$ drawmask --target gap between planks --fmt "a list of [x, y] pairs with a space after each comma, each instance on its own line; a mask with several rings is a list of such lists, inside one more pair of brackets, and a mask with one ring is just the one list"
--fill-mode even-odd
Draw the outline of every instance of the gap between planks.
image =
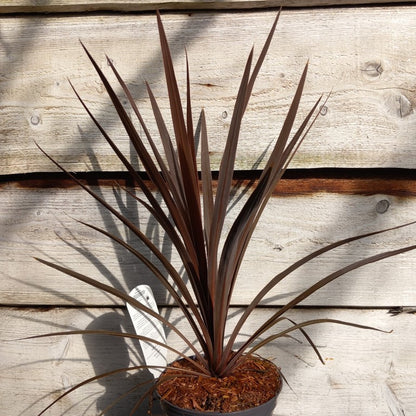
[[411, 0], [299, 0], [231, 0], [223, 1], [207, 0], [203, 1], [185, 0], [70, 0], [52, 0], [37, 4], [31, 0], [3, 0], [0, 6], [0, 14], [25, 13], [39, 14], [46, 13], [74, 13], [97, 12], [140, 12], [153, 11], [158, 9], [163, 10], [181, 11], [188, 10], [225, 10], [275, 8], [282, 6], [288, 8], [328, 7], [351, 6], [355, 7], [362, 6], [397, 4], [411, 2]]
[[[384, 311], [391, 316], [397, 316], [403, 314], [416, 315], [416, 306], [402, 306], [392, 305], [378, 306], [364, 305], [360, 306], [330, 305], [297, 305], [291, 309], [294, 310], [316, 311], [316, 312], [328, 310], [361, 311]], [[16, 310], [42, 312], [46, 313], [53, 310], [72, 310], [92, 309], [97, 310], [112, 309], [116, 310], [125, 309], [126, 305], [120, 304], [116, 304], [112, 306], [106, 305], [78, 305], [74, 304], [70, 305], [60, 304], [40, 305], [30, 304], [32, 305], [12, 304], [0, 304], [0, 310]], [[276, 309], [285, 305], [263, 305], [261, 304], [255, 307], [259, 310]], [[179, 310], [178, 305], [160, 305], [166, 309]], [[239, 309], [244, 308], [248, 305], [240, 304], [233, 304], [232, 309]]]
[[[288, 171], [275, 189], [274, 195], [282, 197], [314, 194], [319, 193], [331, 193], [353, 195], [369, 195], [382, 194], [403, 197], [412, 197], [416, 195], [416, 170], [396, 169], [294, 169]], [[40, 173], [9, 175], [0, 176], [0, 189], [12, 187], [23, 189], [37, 189], [54, 188], [67, 189], [79, 186], [64, 173], [55, 173]], [[85, 172], [76, 174], [77, 178], [87, 185], [94, 186], [111, 187], [116, 183], [123, 186], [133, 186], [132, 180], [127, 172]], [[234, 185], [242, 189], [249, 190], [253, 188], [262, 171], [241, 171], [234, 174]], [[214, 184], [215, 188], [218, 172], [213, 172]], [[143, 172], [142, 176], [146, 181], [146, 176]], [[147, 182], [150, 188], [153, 187]]]

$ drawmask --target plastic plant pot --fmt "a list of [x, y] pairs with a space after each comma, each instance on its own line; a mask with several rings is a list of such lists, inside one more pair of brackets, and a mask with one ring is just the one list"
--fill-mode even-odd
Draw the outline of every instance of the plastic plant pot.
[[183, 409], [176, 406], [168, 402], [163, 400], [161, 401], [162, 407], [166, 414], [166, 416], [209, 416], [272, 416], [274, 408], [275, 408], [278, 395], [281, 392], [279, 391], [272, 399], [256, 407], [244, 410], [233, 412], [226, 413], [214, 412], [203, 412], [195, 410], [189, 409]]

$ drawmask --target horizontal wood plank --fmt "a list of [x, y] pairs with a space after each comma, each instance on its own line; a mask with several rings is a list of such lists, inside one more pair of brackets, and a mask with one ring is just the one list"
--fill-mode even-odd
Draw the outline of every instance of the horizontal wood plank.
[[[416, 367], [416, 334], [414, 330], [416, 315], [407, 314], [391, 317], [383, 310], [312, 310], [295, 310], [289, 317], [299, 322], [310, 319], [330, 317], [378, 327], [385, 330], [395, 329], [389, 334], [327, 324], [308, 328], [308, 332], [320, 350], [326, 365], [322, 365], [308, 344], [297, 334], [293, 334], [302, 343], [286, 338], [267, 346], [260, 353], [280, 365], [292, 389], [285, 385], [281, 394], [274, 414], [281, 416], [313, 415], [338, 416], [342, 414], [387, 416], [396, 415], [411, 415], [416, 413], [416, 398], [414, 394]], [[124, 340], [93, 336], [68, 336], [21, 341], [16, 338], [65, 329], [102, 329], [132, 331], [131, 325], [123, 310], [105, 309], [33, 309], [1, 308], [0, 313], [1, 352], [0, 370], [0, 414], [8, 414], [11, 408], [14, 414], [27, 416], [35, 414], [57, 397], [59, 392], [85, 379], [110, 370], [140, 363], [140, 346]], [[128, 376], [123, 374], [86, 386], [71, 394], [51, 409], [48, 415], [95, 415], [125, 390], [145, 379], [144, 375], [133, 372]], [[262, 309], [255, 312], [239, 341], [244, 340], [246, 335], [254, 332], [254, 325], [271, 315], [272, 309]], [[139, 394], [134, 397], [127, 397], [110, 415], [128, 414]], [[175, 309], [163, 311], [188, 336], [192, 336]], [[182, 350], [182, 345], [169, 334], [169, 345]], [[235, 322], [239, 311], [233, 310], [230, 326]], [[168, 359], [175, 359], [170, 353]]]
[[[36, 262], [32, 257], [38, 257], [64, 265], [127, 291], [140, 283], [148, 283], [154, 288], [159, 304], [170, 302], [162, 288], [142, 265], [123, 249], [101, 235], [76, 222], [74, 218], [102, 227], [137, 247], [143, 249], [131, 235], [84, 191], [76, 187], [24, 187], [19, 183], [3, 184], [0, 194], [0, 274], [2, 282], [0, 289], [0, 304], [66, 305], [70, 304], [111, 305], [118, 302], [97, 290]], [[369, 188], [365, 194], [334, 193], [311, 189], [309, 193], [294, 193], [298, 180], [283, 181], [283, 188], [293, 188], [291, 193], [275, 194], [264, 213], [248, 249], [235, 292], [234, 304], [248, 304], [257, 290], [276, 274], [308, 253], [340, 239], [401, 224], [415, 220], [416, 203], [413, 190], [406, 196], [404, 187], [399, 194], [383, 194]], [[416, 282], [414, 278], [416, 252], [374, 264], [353, 272], [314, 295], [306, 304], [313, 305], [375, 306], [416, 305]], [[329, 273], [361, 258], [415, 243], [413, 226], [357, 242], [326, 254], [281, 283], [268, 297], [270, 304], [283, 304], [308, 285]], [[177, 254], [153, 220], [136, 202], [108, 186], [100, 188], [92, 187], [110, 203], [138, 224], [142, 230], [153, 237], [158, 247], [177, 269], [181, 269]], [[230, 221], [244, 201], [237, 198], [225, 230], [230, 228]], [[305, 191], [305, 180], [299, 187]]]
[[55, 13], [78, 12], [107, 11], [133, 12], [137, 11], [164, 10], [190, 10], [217, 9], [221, 10], [226, 9], [245, 9], [279, 7], [283, 5], [285, 7], [304, 7], [352, 5], [391, 3], [403, 3], [412, 1], [410, 0], [310, 0], [228, 0], [224, 1], [210, 0], [194, 1], [196, 0], [49, 0], [45, 1], [23, 0], [3, 0], [0, 6], [0, 13]]
[[[305, 63], [310, 58], [310, 68], [300, 115], [304, 116], [319, 96], [332, 90], [331, 96], [316, 124], [291, 166], [300, 168], [319, 167], [415, 167], [416, 144], [413, 138], [416, 134], [415, 95], [415, 66], [416, 46], [413, 36], [416, 8], [412, 6], [362, 8], [331, 8], [285, 11], [278, 26], [276, 37], [254, 90], [254, 95], [246, 115], [239, 148], [237, 169], [252, 169], [268, 151], [280, 127]], [[126, 137], [116, 119], [103, 88], [77, 40], [82, 39], [107, 74], [110, 70], [105, 60], [105, 52], [111, 57], [131, 88], [152, 133], [157, 136], [144, 86], [145, 79], [150, 83], [165, 115], [168, 111], [157, 34], [155, 17], [150, 15], [92, 15], [77, 16], [9, 16], [0, 18], [3, 46], [0, 50], [1, 73], [0, 80], [0, 135], [3, 149], [0, 175], [56, 170], [33, 144], [35, 140], [69, 169], [77, 171], [96, 170], [116, 171], [123, 168], [103, 140], [75, 97], [67, 81], [68, 76], [99, 120], [127, 154], [131, 151]], [[184, 85], [184, 47], [190, 58], [194, 109], [206, 108], [213, 167], [217, 168], [232, 114], [232, 106], [246, 57], [252, 44], [259, 50], [277, 12], [268, 10], [243, 13], [212, 12], [188, 14], [165, 14], [163, 18], [171, 45], [180, 84]]]

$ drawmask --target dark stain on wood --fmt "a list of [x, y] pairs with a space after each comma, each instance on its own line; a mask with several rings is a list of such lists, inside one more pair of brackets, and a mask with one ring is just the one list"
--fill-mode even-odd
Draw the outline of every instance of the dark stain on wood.
[[[273, 196], [278, 197], [285, 197], [323, 193], [345, 194], [352, 195], [370, 195], [381, 194], [402, 197], [409, 197], [416, 196], [416, 171], [399, 169], [311, 169], [309, 170], [292, 170], [287, 172], [274, 191]], [[0, 189], [17, 188], [22, 190], [29, 189], [69, 189], [79, 187], [76, 183], [65, 174], [57, 173], [35, 173], [20, 175], [12, 175], [0, 177]], [[126, 172], [90, 172], [88, 173], [77, 173], [76, 177], [83, 183], [89, 186], [112, 187], [118, 184], [124, 187], [133, 187], [134, 183]], [[235, 174], [234, 185], [239, 187], [249, 192], [257, 182], [261, 172], [255, 171], [242, 171]], [[218, 172], [213, 172], [214, 188], [218, 178]], [[142, 178], [150, 185], [143, 173]]]
[[279, 184], [274, 193], [275, 196], [294, 195], [304, 195], [320, 193], [331, 193], [355, 195], [369, 195], [382, 194], [403, 197], [416, 196], [416, 181], [410, 180], [390, 179], [362, 179], [358, 178], [352, 179], [309, 178], [307, 179], [302, 179], [284, 180]]
[[[65, 189], [78, 188], [79, 186], [74, 180], [64, 173], [56, 172], [50, 173], [35, 173], [16, 175], [7, 175], [0, 177], [0, 189], [4, 189], [8, 187], [13, 187], [23, 189]], [[75, 173], [74, 175], [79, 181], [88, 186], [112, 187], [117, 184], [128, 187], [132, 186], [133, 182], [128, 173], [124, 172], [88, 172], [84, 173]], [[141, 175], [145, 178], [145, 175]]]

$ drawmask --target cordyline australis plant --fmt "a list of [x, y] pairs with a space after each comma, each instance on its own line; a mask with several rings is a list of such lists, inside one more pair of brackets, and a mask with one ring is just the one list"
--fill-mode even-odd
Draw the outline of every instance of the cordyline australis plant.
[[[128, 196], [137, 200], [155, 218], [169, 238], [181, 259], [185, 273], [181, 275], [150, 239], [132, 222], [91, 189], [67, 172], [77, 183], [135, 234], [155, 256], [159, 263], [153, 263], [144, 255], [127, 242], [92, 224], [81, 223], [116, 242], [138, 258], [161, 283], [172, 297], [189, 323], [198, 342], [198, 347], [172, 324], [162, 316], [125, 293], [85, 275], [41, 259], [36, 260], [117, 297], [155, 318], [180, 337], [197, 359], [192, 360], [170, 346], [139, 335], [101, 331], [72, 331], [41, 335], [44, 336], [81, 333], [86, 334], [96, 333], [140, 339], [170, 350], [192, 363], [192, 373], [204, 376], [224, 377], [232, 373], [239, 359], [256, 351], [261, 347], [296, 330], [300, 330], [322, 361], [319, 351], [305, 331], [305, 327], [315, 324], [328, 322], [370, 329], [376, 329], [353, 323], [331, 319], [319, 319], [296, 323], [285, 316], [287, 312], [321, 288], [346, 273], [367, 264], [414, 249], [416, 245], [382, 253], [357, 261], [330, 274], [307, 288], [282, 307], [277, 308], [273, 315], [263, 323], [238, 347], [236, 339], [248, 317], [271, 290], [295, 270], [324, 253], [353, 241], [387, 231], [382, 230], [344, 239], [322, 248], [301, 259], [272, 278], [258, 293], [244, 310], [235, 327], [227, 337], [225, 332], [233, 291], [237, 283], [237, 276], [253, 232], [268, 201], [298, 148], [317, 116], [320, 97], [316, 102], [296, 131], [292, 131], [305, 82], [308, 64], [306, 64], [277, 140], [257, 182], [226, 235], [223, 229], [229, 201], [233, 192], [233, 175], [238, 140], [243, 117], [256, 79], [272, 39], [280, 13], [274, 23], [256, 63], [253, 65], [253, 49], [250, 53], [243, 73], [219, 170], [215, 196], [210, 164], [206, 123], [204, 111], [200, 112], [200, 174], [197, 168], [197, 152], [195, 141], [188, 61], [186, 59], [186, 110], [183, 109], [166, 35], [158, 12], [157, 19], [172, 120], [174, 140], [169, 134], [155, 98], [148, 83], [147, 89], [164, 152], [164, 159], [157, 148], [128, 88], [109, 58], [108, 62], [143, 129], [144, 135], [139, 134], [111, 85], [87, 49], [83, 46], [101, 80], [145, 170], [149, 181], [144, 180], [99, 123], [80, 96], [75, 92], [90, 117], [142, 191], [146, 199], [139, 198], [125, 188]], [[47, 408], [75, 389], [87, 383], [119, 372], [140, 369], [145, 365], [115, 370], [84, 381], [64, 393]], [[281, 322], [288, 324], [271, 335], [263, 335]], [[161, 206], [154, 194], [153, 189], [162, 197], [165, 208]], [[41, 149], [50, 160], [66, 172], [64, 168]], [[190, 288], [184, 283], [189, 280]]]

